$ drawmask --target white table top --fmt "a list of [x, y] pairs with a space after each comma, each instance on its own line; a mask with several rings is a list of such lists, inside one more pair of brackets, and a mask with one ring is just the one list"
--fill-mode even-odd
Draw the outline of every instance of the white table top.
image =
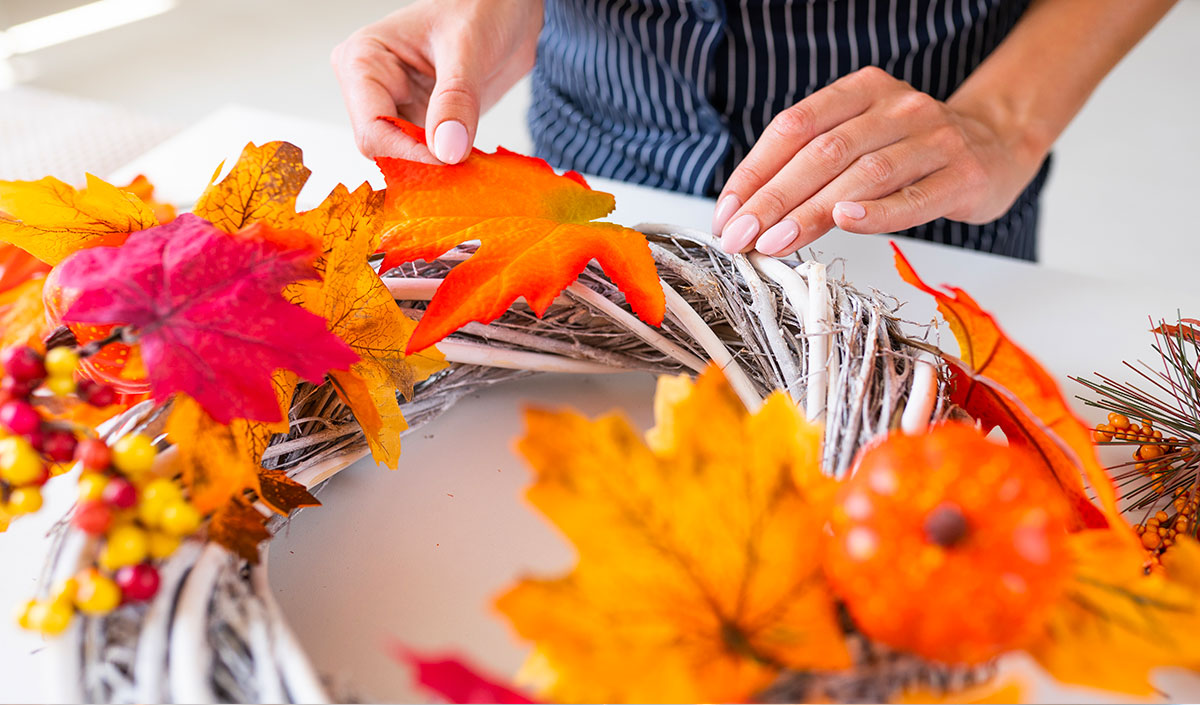
[[[512, 674], [525, 653], [490, 607], [491, 598], [523, 571], [557, 572], [571, 565], [571, 550], [520, 498], [529, 474], [510, 449], [521, 430], [519, 408], [528, 403], [575, 407], [590, 415], [621, 407], [641, 427], [649, 427], [653, 382], [646, 374], [577, 377], [546, 375], [516, 384], [501, 385], [466, 398], [444, 416], [406, 438], [399, 470], [392, 473], [365, 461], [341, 473], [319, 494], [326, 507], [302, 512], [271, 546], [272, 580], [285, 613], [318, 668], [365, 698], [390, 701], [428, 698], [411, 690], [407, 670], [391, 662], [382, 645], [395, 637], [417, 648], [454, 651], [499, 674]], [[903, 241], [902, 247], [926, 281], [960, 285], [996, 315], [1007, 332], [1042, 361], [1072, 395], [1081, 390], [1065, 376], [1103, 371], [1120, 374], [1120, 361], [1148, 357], [1148, 319], [1200, 311], [1200, 297], [1193, 293], [1100, 280], [939, 245]], [[246, 142], [285, 139], [300, 146], [314, 174], [301, 199], [304, 206], [317, 203], [337, 182], [382, 184], [374, 165], [357, 155], [349, 133], [339, 128], [233, 107], [212, 115], [111, 176], [119, 181], [144, 172], [158, 185], [162, 199], [188, 204], [198, 196], [222, 158], [228, 168]], [[894, 271], [886, 238], [834, 232], [814, 247], [824, 262], [840, 259], [847, 279], [860, 288], [874, 287], [910, 301], [901, 311], [908, 320], [928, 323], [935, 313], [932, 301], [902, 282]], [[17, 603], [31, 592], [41, 562], [40, 534], [69, 503], [69, 482], [58, 481], [47, 512], [17, 523], [0, 541], [0, 561], [10, 576], [0, 584], [0, 606]], [[624, 223], [666, 222], [706, 229], [711, 215], [711, 201], [593, 178], [592, 186], [615, 193], [618, 206], [611, 219]], [[46, 696], [31, 674], [39, 639], [5, 624], [0, 629], [0, 701], [37, 701]], [[1040, 686], [1037, 698], [1084, 700], [1096, 694]], [[1174, 678], [1161, 682], [1175, 698], [1186, 696]], [[1079, 407], [1088, 419], [1098, 416]]]

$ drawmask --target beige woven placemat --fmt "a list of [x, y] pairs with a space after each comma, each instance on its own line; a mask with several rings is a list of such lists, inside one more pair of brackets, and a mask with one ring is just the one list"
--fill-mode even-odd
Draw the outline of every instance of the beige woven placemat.
[[87, 172], [103, 177], [178, 131], [178, 126], [129, 111], [114, 105], [85, 100], [28, 87], [0, 90], [0, 180], [29, 180], [51, 175], [72, 184], [82, 184]]

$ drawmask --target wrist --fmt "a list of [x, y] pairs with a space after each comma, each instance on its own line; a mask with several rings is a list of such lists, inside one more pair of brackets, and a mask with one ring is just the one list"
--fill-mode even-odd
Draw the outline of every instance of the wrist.
[[1027, 170], [1036, 170], [1045, 159], [1062, 129], [1049, 124], [1033, 106], [1038, 101], [1000, 91], [979, 90], [967, 83], [946, 101], [948, 106], [958, 114], [987, 128], [995, 137], [999, 146], [1015, 161]]

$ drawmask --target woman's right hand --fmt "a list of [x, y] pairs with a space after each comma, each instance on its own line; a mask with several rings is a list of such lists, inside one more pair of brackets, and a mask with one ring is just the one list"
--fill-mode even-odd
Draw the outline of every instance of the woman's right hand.
[[[332, 61], [350, 117], [359, 150], [368, 157], [387, 156], [436, 163], [457, 164], [470, 152], [481, 113], [492, 105], [533, 67], [542, 19], [542, 0], [419, 0], [373, 24], [360, 29], [333, 50]], [[428, 145], [418, 143], [387, 122], [375, 118], [382, 116], [400, 117], [426, 127]]]

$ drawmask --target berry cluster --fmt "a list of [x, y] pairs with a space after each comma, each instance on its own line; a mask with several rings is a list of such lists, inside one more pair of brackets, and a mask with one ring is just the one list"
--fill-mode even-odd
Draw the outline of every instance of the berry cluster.
[[58, 395], [75, 394], [87, 403], [100, 407], [111, 405], [116, 399], [115, 392], [109, 387], [89, 381], [77, 384], [74, 375], [79, 362], [78, 352], [68, 347], [51, 348], [44, 357], [28, 345], [7, 348], [0, 356], [4, 371], [0, 386], [0, 500], [0, 524], [6, 524], [12, 517], [37, 511], [42, 505], [41, 488], [59, 466], [74, 459], [78, 444], [76, 433], [71, 428], [45, 420], [32, 403], [35, 393], [43, 389]]
[[1141, 424], [1132, 423], [1127, 416], [1114, 412], [1108, 414], [1107, 423], [1098, 424], [1093, 431], [1093, 439], [1099, 443], [1134, 445], [1132, 459], [1135, 470], [1149, 479], [1150, 491], [1159, 496], [1173, 494], [1172, 513], [1161, 510], [1146, 518], [1144, 522], [1134, 526], [1135, 531], [1141, 538], [1143, 546], [1156, 558], [1173, 545], [1178, 535], [1195, 535], [1197, 508], [1200, 487], [1187, 485], [1172, 481], [1172, 464], [1191, 453], [1189, 443], [1173, 436], [1165, 437], [1161, 430], [1155, 429], [1151, 419], [1141, 419]]
[[17, 614], [20, 626], [52, 636], [67, 629], [75, 612], [102, 616], [124, 603], [149, 600], [158, 592], [159, 574], [152, 562], [172, 555], [184, 537], [198, 530], [203, 516], [186, 499], [175, 480], [155, 474], [157, 451], [152, 439], [139, 434], [124, 435], [110, 447], [98, 438], [78, 437], [72, 429], [45, 420], [33, 404], [36, 390], [45, 389], [56, 395], [73, 394], [97, 408], [110, 405], [117, 400], [112, 388], [87, 380], [75, 381], [80, 358], [73, 348], [54, 347], [43, 357], [30, 347], [16, 347], [0, 355], [6, 373], [0, 388], [0, 478], [5, 499], [3, 509], [9, 516], [36, 511], [41, 505], [40, 487], [54, 474], [51, 469], [73, 461], [82, 467], [78, 480], [78, 499], [70, 520], [72, 527], [94, 538], [98, 547], [95, 564], [55, 587], [47, 599], [28, 601]]

